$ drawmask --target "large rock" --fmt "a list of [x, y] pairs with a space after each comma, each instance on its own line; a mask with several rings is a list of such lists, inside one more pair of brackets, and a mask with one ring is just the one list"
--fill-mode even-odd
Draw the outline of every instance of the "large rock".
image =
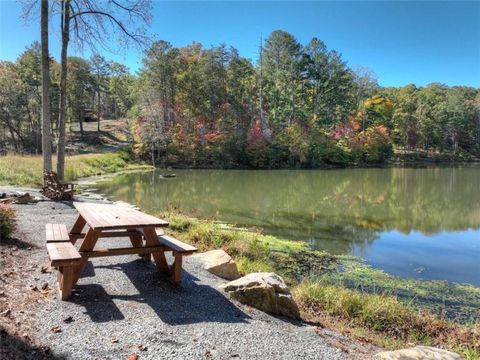
[[387, 351], [376, 354], [375, 359], [382, 360], [463, 360], [464, 358], [457, 354], [452, 352], [437, 348], [425, 346], [417, 346], [415, 347], [409, 348], [393, 351]]
[[298, 307], [282, 277], [274, 273], [251, 273], [239, 279], [230, 282], [221, 286], [222, 289], [228, 293], [235, 299], [244, 304], [251, 306], [268, 313], [285, 316], [296, 319], [300, 317]]
[[213, 250], [195, 255], [196, 258], [200, 259], [203, 263], [205, 269], [213, 274], [228, 280], [234, 280], [240, 277], [235, 261], [224, 251], [220, 249], [221, 250]]

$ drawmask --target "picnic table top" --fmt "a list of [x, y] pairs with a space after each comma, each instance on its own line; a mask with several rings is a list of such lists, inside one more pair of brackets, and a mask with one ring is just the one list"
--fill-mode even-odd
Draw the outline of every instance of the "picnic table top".
[[132, 208], [110, 204], [93, 203], [85, 202], [74, 202], [73, 204], [79, 213], [93, 230], [106, 230], [123, 229], [147, 227], [165, 227], [169, 225], [167, 221], [160, 219]]

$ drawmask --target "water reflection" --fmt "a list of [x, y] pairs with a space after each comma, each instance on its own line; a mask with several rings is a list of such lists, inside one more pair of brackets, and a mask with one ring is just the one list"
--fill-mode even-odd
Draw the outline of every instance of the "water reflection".
[[[177, 179], [161, 179], [159, 172], [128, 174], [111, 180], [100, 185], [100, 190], [108, 195], [137, 204], [146, 210], [155, 211], [171, 206], [204, 217], [212, 217], [242, 226], [258, 227], [269, 233], [285, 238], [307, 240], [315, 249], [324, 249], [334, 253], [361, 254], [375, 265], [401, 275], [448, 279], [445, 274], [435, 268], [428, 259], [435, 259], [435, 252], [450, 253], [456, 265], [466, 269], [453, 280], [480, 283], [480, 269], [477, 261], [471, 261], [469, 257], [472, 253], [480, 257], [479, 245], [480, 241], [480, 167], [439, 167], [422, 169], [402, 168], [380, 169], [304, 170], [253, 171], [243, 170], [193, 170], [177, 171]], [[414, 257], [424, 258], [425, 271], [412, 273], [412, 267], [418, 265]], [[459, 242], [455, 252], [444, 244]], [[401, 251], [411, 252], [411, 256], [398, 256]], [[464, 274], [474, 273], [473, 280]]]

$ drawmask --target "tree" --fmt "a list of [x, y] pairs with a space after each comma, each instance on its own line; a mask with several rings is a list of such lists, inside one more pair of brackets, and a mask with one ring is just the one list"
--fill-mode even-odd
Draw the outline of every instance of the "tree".
[[[110, 42], [104, 40], [111, 35], [116, 36], [118, 41], [125, 47], [132, 41], [137, 45], [145, 44], [146, 39], [143, 26], [150, 21], [151, 0], [140, 0], [130, 1], [126, 0], [108, 1], [109, 2], [86, 0], [60, 0], [61, 11], [62, 49], [60, 97], [58, 155], [57, 165], [58, 177], [62, 180], [64, 175], [65, 137], [66, 93], [67, 59], [67, 51], [70, 38], [70, 21], [73, 21], [74, 40], [78, 46], [83, 47], [85, 43], [95, 50], [98, 45], [110, 50]], [[100, 129], [100, 118], [98, 113], [98, 132]]]
[[108, 83], [107, 79], [109, 72], [109, 67], [107, 62], [104, 57], [98, 54], [94, 54], [90, 59], [90, 65], [93, 72], [95, 76], [95, 91], [97, 102], [97, 131], [100, 132], [100, 122], [102, 114], [101, 101], [101, 94], [106, 92]]
[[9, 133], [9, 141], [5, 134], [1, 142], [5, 144], [2, 149], [8, 150], [7, 144], [16, 153], [28, 147], [27, 142], [22, 131], [22, 124], [28, 117], [28, 106], [26, 97], [21, 94], [26, 94], [27, 90], [22, 80], [18, 74], [15, 64], [1, 61], [0, 64], [0, 124], [5, 133]]
[[124, 117], [131, 108], [133, 104], [133, 101], [131, 93], [133, 89], [133, 85], [135, 81], [134, 77], [130, 74], [126, 66], [115, 62], [110, 62], [109, 66], [110, 74], [110, 78], [108, 84], [108, 93], [112, 96], [114, 109], [114, 116], [117, 120], [120, 117]]
[[396, 105], [393, 114], [394, 130], [398, 137], [399, 142], [405, 147], [415, 148], [417, 144], [417, 130], [418, 120], [416, 114], [417, 105], [416, 96], [417, 88], [412, 83], [400, 89], [399, 90], [396, 96]]
[[59, 108], [59, 118], [58, 122], [59, 130], [59, 134], [57, 148], [57, 172], [59, 180], [63, 180], [64, 176], [65, 156], [65, 140], [66, 108], [66, 104], [67, 96], [66, 92], [67, 82], [67, 54], [70, 32], [70, 0], [61, 0], [61, 44], [61, 62], [60, 85], [59, 91], [60, 95]]
[[309, 113], [313, 121], [325, 126], [333, 125], [337, 122], [346, 122], [349, 114], [356, 109], [357, 105], [354, 100], [352, 89], [354, 88], [352, 72], [348, 69], [338, 53], [334, 51], [328, 51], [326, 45], [319, 39], [313, 38], [305, 48], [304, 55], [306, 66], [305, 70], [308, 81], [308, 93]]
[[37, 153], [41, 152], [41, 107], [42, 89], [41, 85], [42, 81], [41, 56], [41, 46], [38, 42], [34, 42], [31, 46], [26, 49], [18, 58], [16, 64], [16, 70], [24, 86], [24, 92], [23, 96], [25, 101], [26, 109], [26, 116], [25, 120], [19, 127], [24, 129], [26, 133], [24, 139], [25, 141], [24, 146]]
[[266, 41], [263, 52], [263, 60], [265, 79], [264, 91], [268, 116], [269, 121], [280, 129], [288, 126], [292, 124], [294, 120], [299, 120], [303, 118], [305, 108], [303, 98], [301, 95], [304, 84], [302, 76], [302, 57], [301, 46], [291, 34], [278, 30], [273, 32]]
[[90, 70], [90, 65], [88, 61], [78, 57], [69, 57], [68, 62], [67, 87], [67, 107], [69, 116], [72, 121], [78, 121], [80, 126], [81, 137], [84, 137], [83, 127], [84, 111], [88, 104], [93, 104], [90, 94], [94, 94], [95, 84], [94, 77]]
[[43, 168], [46, 170], [52, 170], [51, 149], [51, 129], [50, 106], [50, 71], [49, 67], [50, 63], [48, 37], [48, 0], [41, 0], [41, 40], [42, 48], [41, 46], [42, 60], [41, 59], [42, 67], [42, 142]]

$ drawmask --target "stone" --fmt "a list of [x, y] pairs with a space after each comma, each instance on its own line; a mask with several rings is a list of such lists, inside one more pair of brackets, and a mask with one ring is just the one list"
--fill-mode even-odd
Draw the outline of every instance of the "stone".
[[234, 280], [240, 277], [235, 261], [223, 250], [219, 249], [220, 250], [213, 250], [198, 254], [194, 255], [194, 257], [199, 259], [204, 265], [204, 269], [215, 275], [228, 280]]
[[380, 360], [463, 360], [464, 358], [457, 354], [449, 351], [433, 347], [425, 346], [418, 346], [410, 348], [402, 349], [394, 351], [389, 351], [381, 352], [375, 355], [375, 359]]
[[231, 295], [231, 297], [240, 302], [258, 309], [264, 312], [284, 316], [295, 319], [300, 319], [299, 309], [282, 277], [274, 273], [251, 273], [241, 278], [220, 286], [223, 290]]

